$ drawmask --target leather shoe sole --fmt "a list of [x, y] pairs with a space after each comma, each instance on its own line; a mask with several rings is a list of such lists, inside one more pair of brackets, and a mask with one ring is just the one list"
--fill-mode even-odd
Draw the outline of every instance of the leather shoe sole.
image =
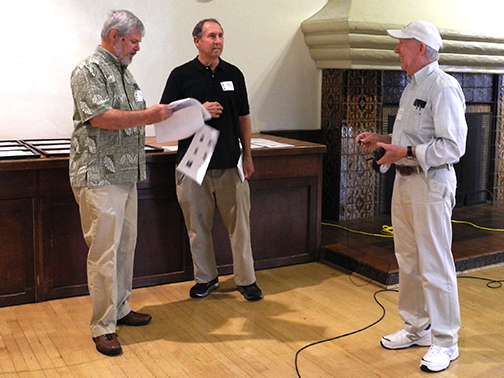
[[152, 319], [151, 315], [147, 314], [138, 313], [133, 311], [130, 311], [126, 316], [116, 321], [118, 325], [139, 326], [147, 325], [151, 320]]
[[101, 353], [108, 356], [114, 356], [118, 355], [122, 353], [122, 348], [119, 342], [115, 333], [106, 334], [92, 338], [96, 345], [96, 349]]

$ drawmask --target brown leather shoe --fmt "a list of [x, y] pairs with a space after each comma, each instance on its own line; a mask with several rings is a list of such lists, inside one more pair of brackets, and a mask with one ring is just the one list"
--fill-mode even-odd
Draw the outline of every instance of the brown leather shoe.
[[147, 314], [138, 313], [133, 311], [130, 311], [126, 316], [116, 321], [118, 325], [139, 326], [147, 325], [151, 320], [152, 319], [151, 315]]
[[117, 338], [117, 334], [113, 333], [109, 333], [111, 334], [106, 334], [92, 338], [96, 345], [96, 349], [101, 353], [108, 356], [113, 356], [118, 355], [122, 353], [122, 348]]

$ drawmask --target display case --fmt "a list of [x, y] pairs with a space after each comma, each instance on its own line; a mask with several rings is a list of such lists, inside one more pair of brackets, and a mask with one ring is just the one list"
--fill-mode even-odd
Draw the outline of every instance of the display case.
[[[12, 305], [87, 294], [86, 256], [87, 248], [82, 235], [79, 213], [69, 182], [68, 171], [68, 157], [50, 153], [51, 147], [62, 146], [64, 140], [24, 141], [44, 151], [37, 159], [0, 159], [0, 216], [4, 219], [0, 231], [0, 306]], [[255, 171], [249, 182], [251, 190], [251, 237], [256, 270], [317, 260], [320, 243], [320, 220], [322, 173], [322, 161], [326, 146], [269, 136], [269, 139], [284, 143], [276, 148], [257, 146], [253, 151]], [[176, 198], [175, 177], [176, 154], [170, 146], [158, 145], [151, 137], [146, 144], [154, 148], [147, 150], [147, 179], [138, 183], [138, 238], [135, 256], [133, 284], [135, 288], [193, 279], [192, 263], [184, 220]], [[219, 274], [233, 274], [232, 259], [227, 232], [216, 213], [213, 232]]]

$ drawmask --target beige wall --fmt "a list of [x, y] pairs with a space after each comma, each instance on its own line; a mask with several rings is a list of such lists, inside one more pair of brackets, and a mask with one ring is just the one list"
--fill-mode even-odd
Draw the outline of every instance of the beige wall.
[[426, 0], [419, 2], [415, 0], [402, 0], [398, 1], [384, 0], [328, 0], [327, 4], [317, 13], [302, 23], [302, 29], [305, 35], [305, 41], [310, 48], [310, 54], [315, 61], [318, 68], [385, 69], [400, 70], [399, 60], [393, 51], [396, 42], [386, 34], [386, 29], [400, 28], [414, 20], [424, 20], [433, 22], [439, 29], [444, 42], [440, 57], [441, 68], [454, 72], [467, 72], [504, 73], [504, 31], [500, 26], [500, 0], [482, 0], [477, 2], [466, 0]]
[[[72, 102], [69, 85], [69, 75], [79, 61], [92, 53], [100, 41], [99, 34], [106, 12], [110, 9], [126, 8], [132, 11], [142, 19], [146, 26], [146, 34], [139, 53], [130, 67], [150, 105], [158, 102], [168, 74], [172, 68], [194, 57], [196, 53], [191, 37], [191, 30], [195, 23], [204, 17], [217, 17], [225, 28], [226, 41], [223, 58], [238, 65], [245, 74], [248, 83], [254, 132], [275, 129], [314, 129], [320, 126], [320, 74], [309, 54], [299, 25], [326, 5], [326, 0], [43, 0], [10, 0], [2, 2], [0, 10], [3, 54], [0, 66], [0, 139], [52, 137], [68, 137], [72, 130]], [[468, 27], [483, 34], [502, 36], [504, 31], [498, 10], [502, 7], [502, 0], [353, 0], [329, 0], [351, 4], [351, 20], [404, 24], [414, 19], [428, 19], [444, 28], [457, 29]]]
[[485, 35], [499, 37], [504, 37], [504, 29], [502, 25], [502, 16], [503, 4], [501, 0], [384, 0], [353, 0], [350, 15], [350, 20], [356, 20], [392, 24], [404, 25], [414, 20], [423, 20], [433, 22], [438, 28], [454, 30], [468, 30], [473, 33], [479, 33]]
[[327, 0], [66, 0], [12, 0], [1, 4], [0, 15], [2, 26], [2, 62], [0, 66], [0, 139], [9, 139], [53, 137], [68, 137], [72, 130], [72, 100], [69, 85], [70, 73], [78, 62], [92, 53], [100, 41], [100, 32], [106, 12], [111, 9], [130, 9], [145, 23], [146, 33], [141, 48], [130, 67], [142, 89], [149, 105], [159, 101], [167, 77], [172, 68], [193, 58], [197, 54], [190, 35], [194, 24], [202, 18], [215, 17], [222, 23], [225, 31], [225, 45], [223, 58], [239, 66], [245, 74], [249, 91], [254, 132], [270, 129], [319, 128], [320, 88], [320, 73], [310, 56], [299, 25], [324, 6]]
[[404, 25], [414, 20], [423, 20], [432, 22], [441, 29], [462, 30], [469, 30], [472, 34], [476, 32], [485, 35], [496, 37], [504, 37], [504, 29], [502, 25], [502, 0], [496, 0], [362, 0], [328, 0], [327, 4], [317, 17], [322, 20], [349, 20], [353, 22], [361, 22]]

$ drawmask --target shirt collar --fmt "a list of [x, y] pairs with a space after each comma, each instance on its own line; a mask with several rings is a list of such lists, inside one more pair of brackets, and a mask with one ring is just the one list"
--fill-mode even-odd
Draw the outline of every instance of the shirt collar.
[[109, 51], [99, 45], [98, 44], [96, 51], [96, 53], [100, 55], [106, 60], [115, 65], [120, 71], [124, 71], [127, 67], [121, 65], [121, 64], [118, 58], [113, 54]]
[[[199, 69], [206, 70], [207, 68], [198, 58], [198, 56], [195, 56], [197, 57], [193, 60]], [[216, 70], [225, 70], [225, 61], [223, 61], [219, 56], [219, 63], [216, 67]]]
[[433, 72], [439, 69], [439, 65], [438, 61], [434, 61], [421, 69], [411, 76], [411, 81], [416, 81], [414, 82], [418, 85], [424, 80]]

